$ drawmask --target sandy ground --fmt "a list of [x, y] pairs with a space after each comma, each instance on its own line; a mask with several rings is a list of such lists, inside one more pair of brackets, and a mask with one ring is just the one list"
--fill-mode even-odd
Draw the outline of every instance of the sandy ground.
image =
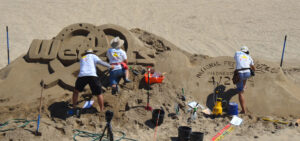
[[[156, 139], [165, 141], [169, 140], [176, 141], [178, 136], [177, 127], [182, 126], [189, 126], [194, 131], [203, 132], [207, 141], [230, 122], [231, 116], [216, 118], [203, 114], [199, 109], [197, 119], [188, 123], [191, 114], [187, 112], [188, 102], [197, 101], [203, 106], [212, 109], [214, 91], [218, 91], [217, 97], [224, 98], [224, 112], [226, 103], [239, 101], [235, 87], [230, 80], [234, 67], [233, 57], [210, 57], [203, 55], [193, 55], [179, 49], [173, 44], [162, 38], [140, 29], [131, 29], [127, 37], [128, 46], [127, 51], [130, 62], [136, 62], [129, 66], [140, 73], [144, 67], [138, 63], [142, 58], [138, 55], [132, 55], [132, 51], [137, 51], [142, 54], [148, 52], [152, 56], [141, 60], [147, 61], [154, 61], [156, 72], [166, 72], [165, 79], [162, 84], [152, 84], [150, 91], [150, 104], [154, 109], [163, 108], [165, 112], [164, 123], [155, 130], [155, 125], [151, 120], [151, 112], [145, 111], [147, 87], [142, 75], [135, 75], [131, 72], [132, 83], [126, 84], [120, 84], [121, 92], [117, 95], [111, 95], [109, 87], [105, 86], [107, 75], [104, 68], [100, 68], [104, 94], [104, 104], [106, 110], [112, 110], [115, 114], [112, 124], [115, 133], [122, 131], [130, 138], [149, 141], [153, 139], [155, 131], [158, 130]], [[24, 128], [20, 128], [12, 131], [7, 131], [1, 134], [0, 139], [7, 140], [58, 140], [71, 140], [75, 134], [74, 129], [100, 134], [105, 126], [105, 117], [103, 112], [98, 112], [97, 104], [84, 112], [80, 118], [70, 117], [65, 115], [71, 101], [72, 93], [69, 89], [74, 86], [76, 75], [69, 75], [76, 73], [79, 67], [75, 65], [56, 67], [65, 62], [62, 57], [61, 62], [56, 59], [41, 64], [42, 58], [36, 61], [30, 60], [33, 56], [29, 54], [17, 59], [10, 65], [0, 70], [0, 103], [1, 111], [0, 119], [1, 123], [13, 118], [25, 118], [29, 120], [36, 119], [41, 90], [40, 81], [44, 80], [46, 87], [43, 93], [43, 100], [41, 130], [43, 137], [36, 137], [30, 133], [34, 131], [36, 126], [34, 122]], [[257, 59], [255, 64], [257, 69], [256, 76], [248, 81], [245, 97], [249, 114], [239, 115], [244, 121], [242, 125], [234, 129], [224, 140], [285, 140], [297, 139], [300, 135], [299, 125], [295, 121], [300, 116], [299, 105], [300, 107], [299, 82], [291, 78], [300, 74], [299, 67], [292, 66], [285, 69], [280, 68], [275, 63]], [[66, 36], [62, 40], [62, 49], [70, 43], [80, 43], [85, 44], [84, 36], [63, 32], [54, 38], [59, 41], [62, 33]], [[80, 108], [85, 103], [86, 97], [92, 92], [86, 91], [80, 95]], [[261, 120], [266, 117], [288, 123], [286, 124], [275, 123]], [[81, 24], [74, 24], [74, 26], [62, 29], [64, 31], [73, 29], [75, 33]], [[176, 104], [180, 104], [180, 114], [175, 118], [174, 108]], [[92, 32], [98, 31], [96, 27], [91, 29], [84, 23], [81, 27]], [[182, 101], [181, 88], [185, 89], [186, 101]], [[10, 127], [15, 127], [13, 123], [0, 129], [6, 129]], [[111, 34], [107, 31], [106, 36], [110, 38]], [[212, 76], [218, 84], [212, 82]], [[71, 46], [77, 48], [77, 44]]]
[[266, 0], [262, 1], [248, 0], [232, 0], [228, 1], [218, 0], [192, 0], [188, 1], [182, 0], [149, 0], [145, 1], [141, 0], [130, 0], [124, 1], [112, 0], [108, 1], [96, 0], [85, 1], [73, 0], [45, 0], [41, 1], [37, 0], [30, 1], [18, 0], [1, 0], [0, 9], [1, 9], [0, 22], [0, 68], [4, 67], [7, 63], [6, 42], [6, 35], [5, 26], [9, 27], [11, 55], [12, 60], [27, 52], [32, 39], [49, 39], [55, 36], [62, 28], [74, 23], [84, 22], [99, 25], [110, 23], [120, 25], [129, 29], [134, 28], [141, 28], [161, 36], [178, 46], [178, 47], [191, 53], [199, 53], [206, 54], [210, 56], [232, 56], [234, 51], [238, 50], [242, 45], [246, 45], [250, 48], [252, 56], [279, 63], [283, 44], [284, 36], [288, 35], [287, 47], [285, 58], [286, 62], [294, 63], [300, 61], [298, 57], [300, 47], [298, 44], [300, 37], [300, 19], [298, 13], [300, 13], [300, 1], [296, 0]]
[[[244, 119], [244, 124], [236, 129], [223, 140], [262, 140], [297, 140], [300, 136], [299, 126], [294, 123], [300, 116], [299, 106], [300, 100], [299, 89], [300, 83], [299, 48], [296, 42], [300, 39], [299, 17], [296, 13], [300, 12], [300, 2], [295, 0], [282, 0], [248, 1], [244, 0], [222, 1], [218, 0], [208, 1], [199, 0], [187, 1], [173, 0], [158, 1], [154, 0], [148, 1], [133, 0], [125, 1], [91, 1], [87, 2], [79, 1], [0, 1], [1, 16], [0, 43], [0, 73], [0, 124], [10, 119], [19, 118], [36, 119], [41, 88], [39, 82], [47, 76], [54, 76], [51, 72], [51, 65], [45, 63], [26, 61], [26, 54], [33, 39], [53, 39], [63, 28], [76, 23], [89, 23], [97, 26], [110, 23], [122, 26], [130, 30], [130, 34], [134, 35], [133, 40], [138, 43], [132, 49], [139, 51], [149, 51], [156, 64], [154, 69], [167, 74], [163, 84], [156, 84], [152, 86], [151, 95], [151, 104], [155, 108], [163, 107], [166, 112], [164, 123], [159, 127], [157, 136], [158, 140], [169, 140], [176, 141], [178, 127], [184, 125], [192, 127], [194, 131], [205, 132], [205, 140], [209, 140], [230, 121], [230, 117], [212, 119], [199, 112], [197, 120], [191, 123], [186, 123], [189, 116], [185, 111], [187, 102], [195, 100], [208, 107], [215, 87], [211, 82], [212, 75], [226, 88], [221, 96], [230, 101], [238, 102], [234, 86], [230, 80], [233, 65], [231, 55], [243, 45], [247, 45], [258, 69], [256, 76], [247, 83], [246, 97], [249, 114], [240, 116]], [[44, 95], [41, 127], [42, 137], [36, 137], [30, 133], [35, 130], [36, 123], [26, 126], [25, 130], [21, 128], [0, 134], [0, 140], [71, 140], [74, 133], [71, 129], [78, 129], [95, 133], [101, 133], [105, 126], [104, 113], [95, 112], [83, 114], [81, 118], [70, 117], [65, 120], [53, 118], [51, 107], [60, 102], [67, 103], [71, 101], [72, 92], [63, 87], [59, 81], [59, 84], [45, 90]], [[134, 82], [128, 85], [122, 85], [121, 94], [116, 96], [111, 95], [109, 87], [104, 94], [106, 104], [104, 108], [115, 111], [115, 117], [112, 123], [115, 131], [120, 130], [126, 132], [128, 137], [140, 140], [152, 141], [155, 130], [154, 125], [150, 121], [152, 113], [144, 111], [146, 88], [141, 75], [135, 76], [131, 75]], [[12, 64], [7, 67], [5, 25], [9, 26], [11, 53]], [[288, 37], [284, 68], [278, 68], [285, 33]], [[174, 103], [182, 104], [180, 116], [176, 120], [168, 116], [174, 114]], [[287, 125], [263, 121], [262, 117], [267, 117], [289, 122]], [[180, 100], [181, 88], [185, 88], [187, 97], [186, 103]], [[63, 71], [57, 76], [61, 78], [68, 75], [70, 71]], [[80, 42], [82, 38], [70, 37], [70, 41], [76, 41]], [[140, 71], [143, 68], [140, 64], [131, 66]], [[74, 76], [70, 79], [61, 81], [74, 81]], [[96, 103], [93, 108], [99, 108]], [[83, 94], [90, 94], [89, 90]], [[153, 33], [160, 36], [159, 37], [149, 33]], [[84, 102], [83, 96], [79, 98]], [[112, 38], [108, 34], [107, 38]]]

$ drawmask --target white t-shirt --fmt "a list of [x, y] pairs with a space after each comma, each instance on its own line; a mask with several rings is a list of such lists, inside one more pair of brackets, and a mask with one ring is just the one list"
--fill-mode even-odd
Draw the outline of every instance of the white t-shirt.
[[107, 52], [107, 54], [106, 54], [109, 60], [109, 63], [115, 66], [116, 67], [112, 70], [115, 70], [122, 69], [122, 67], [120, 63], [127, 59], [127, 56], [125, 51], [121, 49], [117, 48], [118, 49], [112, 48], [110, 48]]
[[[235, 54], [234, 58], [236, 62], [236, 69], [249, 68], [250, 68], [250, 65], [254, 65], [253, 59], [247, 54], [241, 51], [237, 51]], [[250, 72], [250, 70], [249, 69], [245, 70], [239, 71], [239, 73], [243, 73]]]
[[89, 76], [97, 76], [96, 71], [96, 64], [100, 64], [107, 67], [108, 68], [110, 68], [110, 65], [107, 63], [103, 61], [97, 56], [94, 54], [88, 54], [84, 56], [80, 59], [80, 71], [78, 77]]

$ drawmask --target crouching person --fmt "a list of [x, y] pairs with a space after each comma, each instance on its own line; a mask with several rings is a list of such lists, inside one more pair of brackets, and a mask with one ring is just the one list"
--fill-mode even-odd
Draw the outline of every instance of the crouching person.
[[97, 96], [97, 98], [99, 106], [101, 113], [104, 109], [104, 106], [102, 93], [101, 84], [98, 78], [96, 71], [96, 64], [99, 64], [111, 69], [114, 69], [114, 66], [107, 63], [103, 61], [97, 56], [94, 54], [92, 49], [88, 49], [86, 52], [86, 53], [80, 60], [80, 71], [77, 79], [75, 84], [75, 88], [73, 94], [73, 108], [76, 108], [77, 106], [78, 96], [79, 92], [82, 92], [84, 88], [88, 83], [90, 87], [93, 95]]

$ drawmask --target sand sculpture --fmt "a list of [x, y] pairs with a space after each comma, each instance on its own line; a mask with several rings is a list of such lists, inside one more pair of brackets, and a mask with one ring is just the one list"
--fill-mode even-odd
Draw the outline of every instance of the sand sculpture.
[[[105, 54], [109, 46], [109, 42], [113, 37], [118, 36], [126, 41], [123, 49], [128, 53], [129, 66], [140, 72], [146, 66], [150, 65], [160, 72], [166, 72], [165, 79], [162, 84], [155, 84], [151, 86], [150, 96], [151, 100], [150, 105], [155, 108], [163, 108], [167, 115], [174, 113], [174, 103], [181, 105], [180, 119], [165, 117], [165, 121], [160, 128], [159, 140], [168, 140], [178, 134], [177, 127], [186, 124], [189, 117], [184, 111], [187, 107], [185, 103], [192, 101], [196, 101], [211, 109], [214, 90], [219, 90], [218, 96], [229, 102], [238, 102], [234, 85], [231, 80], [235, 64], [232, 56], [212, 57], [199, 54], [191, 54], [179, 49], [174, 45], [161, 37], [140, 29], [134, 29], [128, 30], [120, 26], [108, 24], [99, 26], [83, 23], [78, 23], [66, 27], [54, 38], [47, 40], [33, 40], [26, 55], [18, 58], [6, 67], [0, 70], [0, 99], [1, 113], [0, 118], [4, 121], [9, 118], [15, 118], [26, 117], [30, 119], [36, 118], [41, 87], [40, 83], [43, 78], [47, 88], [44, 92], [44, 109], [42, 113], [43, 121], [48, 122], [42, 124], [45, 135], [50, 137], [44, 140], [51, 140], [53, 135], [60, 135], [56, 139], [63, 137], [70, 138], [73, 134], [72, 129], [83, 128], [90, 131], [101, 132], [98, 123], [104, 122], [105, 118], [103, 114], [87, 114], [82, 115], [81, 119], [67, 118], [65, 122], [52, 117], [50, 107], [58, 103], [66, 104], [71, 102], [72, 92], [79, 68], [79, 60], [85, 50], [91, 47], [98, 52], [95, 52], [102, 60], [106, 60]], [[279, 116], [283, 120], [291, 122], [300, 114], [299, 80], [300, 68], [292, 67], [283, 69], [277, 64], [254, 58], [255, 64], [257, 69], [256, 76], [249, 80], [245, 94], [249, 115], [240, 115], [245, 121], [244, 126], [233, 132], [253, 138], [253, 134], [260, 135], [280, 130], [277, 125], [271, 123], [264, 127], [264, 121], [259, 121], [259, 116]], [[131, 71], [132, 83], [121, 86], [121, 94], [117, 96], [111, 95], [109, 89], [104, 88], [105, 104], [105, 109], [115, 111], [115, 116], [113, 121], [114, 127], [125, 131], [131, 137], [138, 139], [143, 134], [143, 140], [152, 140], [152, 135], [148, 134], [151, 129], [147, 121], [151, 118], [151, 112], [145, 112], [144, 107], [146, 103], [146, 91], [142, 75], [134, 75]], [[199, 112], [199, 118], [192, 124], [193, 130], [207, 132], [206, 139], [215, 135], [216, 131], [225, 126], [230, 120], [226, 118], [211, 119], [207, 118]], [[104, 74], [99, 77], [105, 79], [107, 72], [106, 68], [98, 67], [99, 72]], [[186, 102], [181, 100], [180, 96], [182, 87], [185, 89]], [[18, 134], [23, 137], [34, 138], [25, 131]], [[3, 137], [8, 140], [14, 135], [13, 131]], [[80, 97], [80, 101], [84, 101], [84, 97]], [[86, 91], [82, 96], [90, 93]], [[14, 140], [19, 137], [12, 137]]]
[[[133, 29], [129, 31], [122, 27], [115, 25], [109, 24], [98, 26], [85, 23], [79, 23], [65, 27], [57, 36], [50, 40], [33, 40], [26, 57], [28, 62], [32, 62], [49, 63], [48, 67], [49, 73], [43, 78], [45, 82], [45, 88], [50, 88], [58, 84], [64, 89], [73, 90], [76, 78], [79, 68], [79, 60], [86, 49], [93, 48], [96, 52], [95, 54], [99, 56], [102, 60], [106, 60], [105, 54], [109, 47], [109, 41], [114, 37], [118, 36], [125, 40], [124, 49], [128, 55], [129, 65], [134, 66], [146, 66], [151, 65], [171, 73], [175, 70], [173, 77], [169, 78], [173, 85], [184, 86], [189, 85], [191, 90], [196, 92], [201, 88], [202, 93], [196, 97], [202, 99], [208, 107], [212, 109], [212, 93], [212, 89], [222, 89], [219, 97], [223, 98], [228, 104], [237, 93], [234, 85], [231, 80], [234, 71], [235, 63], [232, 57], [222, 57], [212, 58], [201, 56], [192, 56], [182, 51], [177, 52], [174, 48], [171, 50], [170, 46], [175, 46], [163, 40], [156, 40], [157, 37], [138, 29]], [[266, 63], [255, 60], [255, 65], [257, 69], [257, 76], [248, 81], [248, 87], [250, 90], [254, 89], [255, 93], [250, 96], [253, 97], [253, 105], [249, 105], [249, 109], [255, 109], [255, 97], [261, 97], [270, 98], [277, 102], [280, 102], [280, 97], [272, 97], [272, 92], [267, 92], [262, 97], [257, 89], [268, 91], [273, 84], [266, 86], [257, 86], [262, 76], [274, 75], [278, 77], [282, 75], [279, 66], [269, 65]], [[106, 68], [97, 66], [99, 73], [107, 73]], [[297, 91], [297, 88], [291, 85], [288, 86], [289, 91]], [[185, 66], [190, 65], [195, 68], [186, 72]], [[297, 101], [289, 100], [290, 105], [297, 105]], [[258, 113], [263, 114], [265, 110], [256, 110]], [[164, 51], [173, 51], [170, 55]], [[190, 61], [184, 61], [189, 55]], [[283, 110], [285, 105], [278, 108]], [[268, 112], [277, 112], [274, 109]], [[166, 62], [157, 64], [155, 62]], [[165, 61], [160, 59], [165, 57]], [[287, 92], [284, 87], [283, 92]], [[186, 80], [194, 80], [192, 81], [184, 81]], [[178, 52], [183, 52], [185, 55]], [[160, 56], [159, 59], [155, 56]], [[262, 101], [257, 103], [264, 103]], [[107, 86], [102, 88], [106, 89]]]
[[[65, 88], [72, 90], [74, 87], [74, 82], [76, 77], [73, 73], [79, 70], [79, 64], [77, 63], [88, 48], [93, 48], [95, 54], [101, 58], [102, 60], [106, 60], [106, 52], [110, 47], [109, 42], [113, 37], [118, 36], [125, 41], [123, 49], [127, 52], [129, 64], [142, 65], [149, 65], [153, 66], [154, 62], [152, 58], [154, 57], [153, 53], [144, 49], [142, 50], [137, 50], [133, 48], [139, 46], [133, 38], [131, 33], [127, 30], [122, 27], [116, 25], [108, 24], [99, 26], [95, 26], [91, 24], [83, 23], [77, 23], [64, 28], [57, 36], [50, 40], [40, 40], [36, 39], [31, 42], [30, 48], [26, 57], [29, 62], [34, 62], [49, 63], [49, 69], [51, 73], [45, 78], [45, 87], [48, 88], [53, 86], [59, 83]], [[69, 75], [58, 75], [64, 71], [67, 71]], [[100, 67], [97, 69], [101, 70]]]

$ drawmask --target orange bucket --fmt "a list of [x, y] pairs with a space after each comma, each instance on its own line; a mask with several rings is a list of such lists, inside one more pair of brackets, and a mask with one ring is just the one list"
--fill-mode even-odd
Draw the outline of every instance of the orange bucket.
[[[150, 78], [149, 82], [150, 84], [157, 83], [162, 83], [163, 79], [164, 81], [164, 76], [160, 75], [162, 76], [156, 77], [152, 77], [152, 75], [150, 72]], [[148, 83], [148, 73], [146, 73], [144, 74], [145, 80], [145, 82]]]

